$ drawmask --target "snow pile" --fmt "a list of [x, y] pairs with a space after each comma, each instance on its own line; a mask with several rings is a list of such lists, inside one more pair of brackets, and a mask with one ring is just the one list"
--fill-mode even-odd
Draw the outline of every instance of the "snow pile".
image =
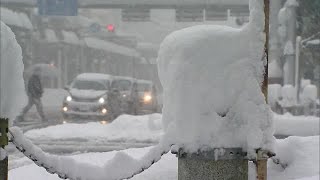
[[[319, 180], [319, 136], [302, 138], [298, 137], [293, 137], [283, 140], [277, 140], [276, 148], [277, 157], [280, 158], [283, 163], [287, 164], [287, 168], [283, 169], [280, 165], [275, 165], [270, 159], [268, 163], [268, 179], [273, 180]], [[168, 154], [163, 156], [161, 161], [157, 163], [143, 173], [136, 176], [131, 180], [177, 180], [178, 162], [174, 154]], [[60, 180], [56, 175], [52, 175], [48, 173], [42, 168], [37, 167], [35, 164], [31, 164], [18, 168], [9, 171], [9, 180], [19, 180], [23, 179], [42, 180]], [[75, 161], [97, 166], [99, 167], [103, 167], [104, 163], [112, 159], [117, 154], [116, 150], [111, 152], [101, 153], [90, 153], [68, 156]], [[121, 153], [125, 153], [140, 160], [146, 152], [147, 153], [152, 148], [140, 148], [138, 149], [129, 149], [121, 151]], [[249, 180], [255, 180], [254, 172], [256, 167], [250, 163], [249, 175]], [[126, 164], [122, 160], [120, 163]], [[91, 172], [87, 174], [94, 173], [95, 172]]]
[[60, 140], [62, 141], [68, 139], [86, 139], [92, 141], [105, 141], [128, 142], [159, 142], [160, 138], [163, 133], [161, 126], [161, 115], [157, 114], [151, 114], [153, 115], [137, 116], [123, 115], [119, 117], [111, 123], [106, 125], [102, 125], [98, 122], [94, 122], [85, 124], [64, 124], [55, 126], [51, 126], [46, 128], [33, 130], [26, 132], [26, 136], [34, 141], [49, 140]]
[[132, 176], [132, 175], [141, 171], [141, 169], [146, 169], [156, 162], [161, 159], [161, 155], [166, 152], [162, 151], [170, 148], [170, 146], [164, 142], [157, 145], [150, 149], [150, 151], [144, 155], [141, 159], [135, 159], [122, 152], [116, 154], [113, 158], [106, 162], [102, 167], [92, 164], [77, 161], [70, 157], [62, 156], [51, 155], [44, 152], [39, 148], [33, 144], [30, 140], [26, 139], [21, 130], [16, 127], [10, 129], [12, 134], [14, 137], [14, 142], [17, 146], [21, 147], [25, 150], [24, 154], [32, 157], [38, 160], [38, 163], [42, 163], [52, 171], [56, 171], [60, 173], [60, 174], [64, 174], [72, 179], [79, 179], [80, 177], [84, 180], [98, 180], [125, 179]]
[[25, 89], [24, 85], [23, 74], [23, 70], [24, 68], [22, 60], [22, 54], [21, 47], [19, 46], [11, 29], [2, 22], [1, 23], [1, 56], [0, 60], [1, 66], [0, 64], [1, 69], [0, 70], [1, 74], [0, 85], [0, 93], [1, 91], [0, 97], [1, 101], [0, 108], [0, 113], [2, 117], [7, 117], [12, 121], [19, 113], [26, 101]]
[[315, 103], [317, 99], [317, 95], [318, 91], [316, 86], [309, 84], [311, 85], [307, 85], [304, 87], [300, 97], [301, 98], [301, 102], [304, 104], [306, 104]]
[[250, 23], [242, 29], [235, 29], [230, 27], [206, 25], [196, 26], [177, 31], [168, 36], [161, 45], [158, 57], [158, 66], [160, 79], [164, 89], [163, 121], [167, 137], [188, 152], [192, 152], [214, 148], [241, 147], [249, 152], [253, 152], [257, 148], [272, 149], [273, 139], [272, 116], [260, 88], [262, 80], [264, 62], [262, 60], [264, 49], [265, 36], [263, 32], [264, 26], [263, 1], [250, 0]]
[[289, 84], [282, 86], [281, 92], [282, 100], [278, 103], [280, 103], [282, 107], [291, 107], [297, 104], [296, 93], [296, 92], [295, 88], [291, 85], [287, 85]]
[[275, 135], [296, 136], [310, 136], [319, 135], [320, 133], [320, 121], [319, 117], [311, 116], [292, 116], [292, 115], [288, 113], [289, 114], [279, 115], [275, 114], [274, 117], [275, 131]]
[[268, 163], [269, 168], [268, 172], [268, 176], [273, 180], [279, 180], [296, 179], [306, 177], [316, 176], [319, 180], [319, 172], [320, 174], [319, 167], [319, 136], [315, 136], [311, 137], [290, 137], [286, 139], [282, 140], [278, 140], [276, 146], [276, 151], [277, 156], [281, 161], [281, 163], [287, 165], [286, 169], [281, 168], [281, 166], [273, 164], [270, 160]]

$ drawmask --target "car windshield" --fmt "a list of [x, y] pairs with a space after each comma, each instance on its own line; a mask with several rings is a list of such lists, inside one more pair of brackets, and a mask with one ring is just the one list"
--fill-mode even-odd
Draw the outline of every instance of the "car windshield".
[[146, 83], [141, 83], [137, 85], [137, 88], [138, 92], [150, 91], [151, 89], [151, 85]]
[[131, 81], [127, 80], [114, 80], [112, 83], [112, 88], [118, 89], [118, 90], [122, 91], [126, 91], [130, 90], [131, 84], [132, 84]]
[[107, 86], [103, 85], [102, 83], [97, 81], [81, 80], [77, 80], [73, 83], [72, 88], [76, 89], [85, 90], [95, 90], [100, 91], [107, 90]]

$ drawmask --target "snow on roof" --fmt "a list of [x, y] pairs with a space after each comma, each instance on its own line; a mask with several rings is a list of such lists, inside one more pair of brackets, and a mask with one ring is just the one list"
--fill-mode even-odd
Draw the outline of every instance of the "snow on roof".
[[0, 9], [1, 21], [2, 21], [8, 25], [16, 26], [22, 28], [29, 29], [27, 30], [32, 30], [33, 28], [32, 24], [29, 18], [25, 13], [15, 12], [9, 9], [1, 7]]
[[128, 80], [132, 82], [137, 80], [136, 79], [131, 77], [121, 76], [113, 76], [115, 80]]
[[94, 38], [89, 38], [89, 37], [84, 39], [87, 45], [87, 46], [92, 48], [104, 50], [120, 54], [127, 56], [138, 57], [140, 56], [138, 52], [136, 50], [125, 47], [117, 44], [102, 40]]
[[77, 79], [84, 79], [97, 80], [106, 79], [110, 80], [112, 77], [111, 75], [98, 73], [81, 73], [83, 74], [79, 74], [76, 78]]
[[53, 32], [55, 31], [51, 29], [47, 29], [45, 30], [46, 40], [49, 42], [54, 43], [59, 42], [59, 39], [57, 37], [55, 32]]
[[62, 30], [62, 32], [64, 39], [63, 41], [70, 44], [79, 45], [80, 43], [80, 41], [76, 34], [74, 32], [66, 31]]

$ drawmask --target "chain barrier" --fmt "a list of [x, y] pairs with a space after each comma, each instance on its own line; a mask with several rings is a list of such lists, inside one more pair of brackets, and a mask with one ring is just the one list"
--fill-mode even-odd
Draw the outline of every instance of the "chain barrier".
[[[57, 170], [53, 167], [50, 166], [43, 162], [35, 155], [30, 152], [28, 152], [27, 148], [23, 147], [24, 146], [17, 142], [16, 141], [16, 140], [13, 132], [9, 130], [10, 139], [9, 142], [13, 143], [19, 151], [25, 155], [25, 156], [31, 160], [38, 166], [45, 169], [48, 173], [53, 174], [57, 174], [59, 178], [63, 179], [76, 180], [84, 180], [80, 177], [74, 178], [65, 173], [62, 173]], [[171, 145], [166, 149], [165, 149], [159, 154], [160, 156], [159, 157], [155, 157], [151, 159], [147, 166], [139, 168], [140, 170], [136, 172], [135, 172], [131, 175], [123, 178], [117, 179], [113, 179], [115, 180], [130, 179], [139, 174], [143, 172], [149, 168], [154, 164], [158, 162], [164, 154], [167, 154], [170, 150], [172, 145]]]
[[[70, 175], [66, 173], [59, 172], [58, 170], [42, 161], [34, 154], [31, 153], [33, 152], [28, 151], [28, 148], [24, 147], [22, 143], [17, 142], [13, 132], [9, 129], [8, 133], [9, 135], [9, 142], [14, 144], [18, 150], [31, 160], [38, 166], [45, 169], [48, 173], [53, 174], [57, 174], [59, 178], [63, 179], [76, 180], [85, 180], [85, 179], [81, 177], [77, 177], [75, 178]], [[163, 155], [168, 153], [171, 149], [174, 144], [169, 145], [171, 146], [163, 146], [163, 150], [160, 150], [159, 153], [154, 153], [158, 156], [152, 158], [149, 163], [148, 163], [142, 167], [138, 168], [139, 170], [126, 177], [121, 178], [117, 179], [112, 179], [115, 180], [130, 179], [139, 174], [143, 172], [159, 161]], [[287, 164], [282, 163], [280, 159], [275, 157], [275, 154], [266, 154], [272, 161], [274, 163], [281, 166], [284, 170], [287, 166]], [[176, 154], [178, 153], [173, 150], [175, 149], [172, 149], [172, 154]], [[30, 142], [32, 146], [34, 146], [31, 141]], [[21, 134], [24, 138], [25, 138], [23, 134]], [[27, 140], [25, 139], [21, 139], [25, 141]], [[107, 176], [106, 179], [108, 179]]]

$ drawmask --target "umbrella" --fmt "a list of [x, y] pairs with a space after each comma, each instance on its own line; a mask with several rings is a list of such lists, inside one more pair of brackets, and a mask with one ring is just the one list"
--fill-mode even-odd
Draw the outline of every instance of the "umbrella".
[[58, 77], [60, 73], [59, 72], [58, 68], [52, 64], [36, 64], [29, 67], [25, 70], [25, 75], [27, 76], [31, 76], [32, 74], [36, 74], [42, 77]]

